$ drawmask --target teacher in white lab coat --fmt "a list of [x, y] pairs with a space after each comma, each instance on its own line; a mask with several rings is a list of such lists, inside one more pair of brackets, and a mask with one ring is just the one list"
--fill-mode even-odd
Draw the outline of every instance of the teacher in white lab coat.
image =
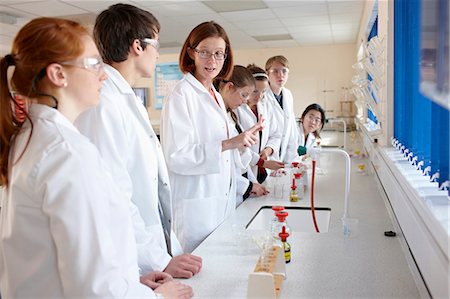
[[[136, 245], [127, 202], [116, 188], [98, 151], [73, 125], [74, 119], [82, 112], [98, 103], [102, 82], [107, 79], [99, 53], [89, 33], [76, 22], [53, 18], [38, 18], [27, 23], [19, 32], [14, 40], [11, 53], [2, 58], [0, 62], [1, 111], [0, 184], [4, 189], [2, 209], [0, 215], [0, 290], [4, 298], [110, 298], [139, 297], [156, 298], [157, 294], [139, 281], [147, 282], [151, 277], [140, 277], [137, 261]], [[193, 295], [190, 287], [170, 281], [154, 289], [166, 298], [172, 297], [181, 298]], [[9, 90], [7, 73], [9, 67], [14, 67]], [[169, 275], [162, 273], [158, 278], [171, 279]], [[22, 99], [20, 106], [16, 98], [20, 94]], [[159, 279], [153, 275], [154, 282]], [[23, 101], [25, 95], [29, 97]]]
[[212, 232], [220, 225], [235, 208], [236, 182], [234, 167], [234, 150], [245, 146], [249, 147], [255, 143], [259, 125], [234, 137], [231, 136], [231, 129], [223, 99], [212, 84], [215, 78], [227, 78], [232, 70], [233, 62], [233, 54], [227, 34], [219, 24], [212, 21], [202, 23], [191, 31], [182, 48], [179, 61], [180, 69], [185, 75], [165, 99], [161, 120], [162, 144], [169, 171], [170, 181], [173, 193], [174, 219], [175, 232], [185, 251], [191, 252]]

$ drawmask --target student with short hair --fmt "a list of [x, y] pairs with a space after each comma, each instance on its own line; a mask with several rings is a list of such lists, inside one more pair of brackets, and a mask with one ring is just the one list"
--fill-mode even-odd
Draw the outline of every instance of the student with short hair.
[[149, 12], [128, 4], [115, 4], [99, 14], [94, 25], [94, 39], [98, 46], [103, 59], [106, 63], [105, 70], [109, 78], [104, 82], [99, 105], [85, 112], [78, 118], [76, 123], [82, 134], [86, 135], [98, 148], [101, 154], [111, 168], [114, 180], [121, 190], [132, 203], [131, 210], [138, 250], [138, 263], [144, 273], [151, 271], [163, 271], [179, 278], [189, 278], [198, 273], [202, 265], [202, 258], [184, 253], [172, 229], [172, 194], [166, 165], [159, 141], [151, 125], [146, 108], [132, 90], [132, 86], [142, 77], [153, 77], [156, 62], [159, 57], [159, 34], [160, 26], [158, 20]]
[[279, 160], [289, 164], [294, 160], [298, 160], [297, 149], [298, 131], [294, 111], [294, 102], [292, 94], [285, 86], [289, 76], [289, 63], [286, 57], [280, 55], [271, 57], [267, 60], [265, 68], [269, 78], [270, 89], [266, 92], [265, 96], [272, 105], [272, 113], [274, 114], [278, 132], [281, 136], [281, 141], [279, 150], [277, 151]]

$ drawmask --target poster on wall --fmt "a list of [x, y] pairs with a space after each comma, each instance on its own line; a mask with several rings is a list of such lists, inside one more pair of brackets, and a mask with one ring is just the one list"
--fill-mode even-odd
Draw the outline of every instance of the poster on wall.
[[156, 65], [155, 78], [155, 109], [159, 110], [162, 109], [163, 101], [165, 97], [173, 88], [177, 82], [183, 78], [183, 73], [179, 69], [179, 65], [175, 61], [170, 63], [160, 63]]

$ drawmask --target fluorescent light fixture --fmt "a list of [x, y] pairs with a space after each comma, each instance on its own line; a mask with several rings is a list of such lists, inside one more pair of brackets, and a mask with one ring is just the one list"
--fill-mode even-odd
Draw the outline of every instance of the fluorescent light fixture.
[[255, 40], [260, 41], [271, 41], [288, 40], [293, 40], [292, 36], [289, 34], [281, 34], [279, 35], [274, 35], [256, 36], [252, 36]]
[[13, 25], [17, 23], [17, 16], [4, 12], [0, 12], [0, 23]]
[[168, 48], [181, 47], [182, 45], [181, 43], [177, 42], [162, 42], [164, 43], [160, 43], [160, 47], [163, 48]]
[[201, 1], [202, 3], [218, 13], [225, 12], [230, 12], [247, 10], [251, 10], [262, 9], [267, 8], [267, 5], [262, 1]]

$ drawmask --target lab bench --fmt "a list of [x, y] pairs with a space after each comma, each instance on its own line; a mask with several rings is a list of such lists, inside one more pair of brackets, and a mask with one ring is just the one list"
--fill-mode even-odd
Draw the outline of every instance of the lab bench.
[[[349, 215], [359, 220], [356, 233], [344, 238], [341, 219], [344, 212], [344, 160], [330, 154], [320, 156], [320, 166], [325, 170], [325, 174], [316, 175], [315, 198], [315, 207], [331, 208], [329, 231], [325, 233], [305, 232], [293, 231], [288, 241], [291, 245], [291, 262], [286, 265], [286, 278], [282, 283], [280, 298], [419, 298], [424, 295], [424, 285], [404, 246], [405, 241], [392, 216], [389, 204], [381, 192], [376, 177], [371, 173], [362, 174], [357, 171], [357, 164], [370, 163], [365, 160], [352, 160], [351, 171], [351, 185], [349, 199]], [[264, 197], [247, 199], [237, 208], [235, 212], [198, 246], [193, 253], [203, 258], [203, 267], [200, 273], [185, 282], [194, 288], [194, 298], [246, 298], [247, 292], [248, 275], [253, 271], [258, 260], [260, 251], [253, 240], [254, 236], [261, 235], [263, 231], [246, 230], [245, 227], [262, 206], [280, 205], [306, 207], [310, 207], [310, 188], [308, 188], [303, 199], [295, 203], [289, 202], [287, 191], [283, 199], [276, 199], [270, 194]], [[384, 231], [397, 231], [397, 237], [385, 237]]]

